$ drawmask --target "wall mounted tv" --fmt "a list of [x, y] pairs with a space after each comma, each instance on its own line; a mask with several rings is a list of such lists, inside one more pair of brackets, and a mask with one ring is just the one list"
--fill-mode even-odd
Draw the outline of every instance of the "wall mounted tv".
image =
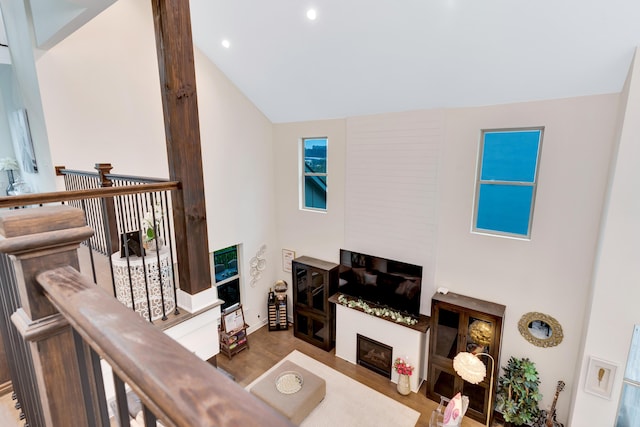
[[420, 315], [420, 303], [422, 272], [422, 266], [415, 265], [341, 249], [340, 253], [339, 284], [338, 291], [349, 296], [360, 298], [369, 302], [415, 316]]

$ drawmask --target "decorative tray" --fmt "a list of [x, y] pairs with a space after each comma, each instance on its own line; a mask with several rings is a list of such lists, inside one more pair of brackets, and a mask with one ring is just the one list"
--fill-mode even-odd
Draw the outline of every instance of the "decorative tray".
[[277, 377], [275, 382], [276, 388], [280, 393], [287, 394], [292, 394], [297, 392], [301, 389], [303, 384], [303, 380], [302, 375], [296, 372], [292, 371], [286, 371], [281, 374]]

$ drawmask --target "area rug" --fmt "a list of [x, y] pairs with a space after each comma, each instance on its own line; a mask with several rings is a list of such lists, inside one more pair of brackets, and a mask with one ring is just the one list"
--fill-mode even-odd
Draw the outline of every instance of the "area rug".
[[420, 414], [416, 411], [364, 385], [298, 351], [295, 350], [246, 387], [249, 391], [253, 385], [286, 360], [290, 361], [326, 380], [326, 395], [324, 399], [301, 423], [300, 427], [356, 427], [360, 426], [399, 427], [415, 427]]

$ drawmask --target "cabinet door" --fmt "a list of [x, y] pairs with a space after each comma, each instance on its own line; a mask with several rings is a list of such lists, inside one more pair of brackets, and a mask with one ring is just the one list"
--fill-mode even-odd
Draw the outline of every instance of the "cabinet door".
[[330, 332], [327, 323], [325, 319], [304, 311], [297, 311], [295, 315], [294, 331], [296, 336], [309, 342], [319, 347], [324, 348], [329, 345]]
[[310, 269], [311, 281], [311, 286], [309, 289], [309, 299], [311, 308], [319, 311], [324, 313], [326, 310], [326, 306], [328, 297], [326, 294], [326, 273], [318, 271], [314, 269]]
[[436, 327], [432, 332], [433, 336], [433, 348], [431, 351], [433, 357], [441, 362], [452, 361], [459, 351], [459, 339], [461, 322], [463, 315], [458, 311], [448, 308], [440, 307], [434, 312]]
[[456, 375], [451, 368], [447, 368], [438, 364], [431, 364], [429, 375], [430, 381], [429, 385], [430, 391], [427, 395], [435, 400], [439, 400], [439, 396], [443, 396], [449, 398], [453, 397], [459, 388], [458, 379]]

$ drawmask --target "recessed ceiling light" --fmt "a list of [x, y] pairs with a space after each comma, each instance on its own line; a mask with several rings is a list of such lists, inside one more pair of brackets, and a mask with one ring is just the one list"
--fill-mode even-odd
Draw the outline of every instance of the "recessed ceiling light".
[[229, 40], [225, 39], [221, 41], [221, 43], [223, 47], [228, 49], [230, 47], [230, 43]]
[[309, 20], [315, 20], [317, 16], [317, 13], [315, 9], [309, 9], [306, 14]]

